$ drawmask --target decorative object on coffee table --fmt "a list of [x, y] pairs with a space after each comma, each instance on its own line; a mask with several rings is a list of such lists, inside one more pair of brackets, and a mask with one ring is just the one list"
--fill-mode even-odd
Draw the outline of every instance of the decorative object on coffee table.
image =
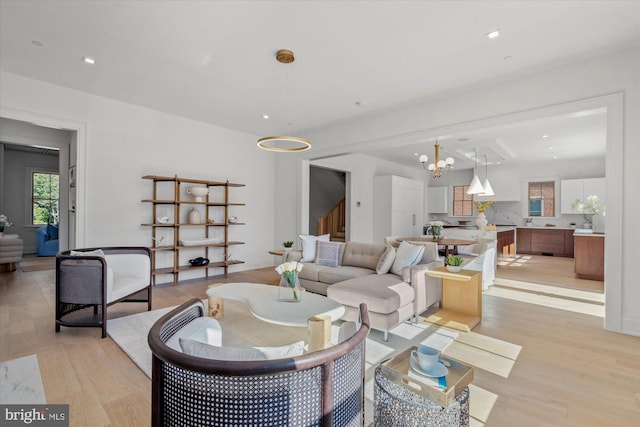
[[276, 272], [281, 275], [279, 284], [278, 299], [279, 301], [294, 302], [300, 302], [302, 296], [300, 283], [298, 277], [298, 273], [303, 269], [303, 264], [293, 261], [283, 263], [276, 267]]
[[[224, 316], [224, 299], [221, 297], [213, 295], [209, 295], [207, 292], [208, 300], [208, 316], [217, 319], [222, 319]], [[221, 285], [221, 283], [215, 283], [217, 284], [212, 284], [207, 287], [209, 288], [216, 287]]]

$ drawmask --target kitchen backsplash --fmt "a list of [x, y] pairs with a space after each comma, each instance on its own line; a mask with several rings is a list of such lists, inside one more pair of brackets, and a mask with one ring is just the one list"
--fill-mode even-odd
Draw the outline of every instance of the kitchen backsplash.
[[[485, 213], [489, 224], [524, 226], [527, 220], [522, 215], [522, 206], [521, 202], [495, 202], [493, 205], [489, 206]], [[590, 215], [585, 216], [580, 214], [564, 214], [556, 218], [541, 218], [533, 219], [533, 226], [544, 226], [547, 224], [552, 224], [558, 227], [569, 227], [571, 222], [575, 222], [577, 228], [582, 228], [584, 223], [590, 220]], [[429, 220], [439, 220], [448, 224], [457, 225], [459, 220], [473, 220], [476, 216], [464, 217], [451, 217], [446, 214], [429, 214]]]

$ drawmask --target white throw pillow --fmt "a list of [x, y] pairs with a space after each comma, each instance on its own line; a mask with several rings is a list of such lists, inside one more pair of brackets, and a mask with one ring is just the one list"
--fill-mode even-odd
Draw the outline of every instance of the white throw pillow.
[[189, 355], [216, 360], [241, 361], [264, 360], [289, 358], [302, 355], [304, 350], [304, 340], [288, 345], [276, 347], [236, 347], [214, 346], [190, 339], [180, 338], [179, 342], [183, 352]]
[[336, 267], [340, 265], [340, 254], [341, 242], [332, 242], [316, 241], [316, 254], [315, 263], [319, 265], [329, 266], [332, 267]]
[[384, 274], [388, 273], [393, 264], [395, 259], [396, 251], [394, 247], [388, 246], [385, 252], [381, 256], [376, 268], [376, 274]]
[[75, 250], [70, 251], [70, 256], [94, 256], [105, 257], [105, 256], [104, 252], [100, 249], [95, 249], [97, 250], [89, 251], [73, 251]]
[[302, 262], [314, 262], [316, 255], [316, 242], [321, 241], [330, 242], [330, 235], [328, 234], [318, 236], [310, 235], [304, 235], [300, 234], [299, 237], [302, 243]]
[[403, 240], [397, 250], [396, 255], [392, 268], [391, 266], [391, 272], [399, 276], [402, 276], [403, 270], [406, 267], [412, 266], [417, 264], [421, 258], [424, 250], [424, 245], [413, 245]]

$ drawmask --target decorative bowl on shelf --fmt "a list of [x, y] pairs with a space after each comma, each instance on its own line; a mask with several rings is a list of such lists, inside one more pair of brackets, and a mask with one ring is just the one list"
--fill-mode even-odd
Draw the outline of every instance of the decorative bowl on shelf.
[[228, 218], [228, 222], [231, 223], [236, 223], [238, 222], [238, 218], [235, 216], [231, 216]]
[[187, 189], [187, 193], [192, 194], [190, 195], [194, 196], [194, 201], [198, 202], [202, 202], [204, 201], [204, 197], [208, 195], [209, 191], [209, 187], [188, 187]]

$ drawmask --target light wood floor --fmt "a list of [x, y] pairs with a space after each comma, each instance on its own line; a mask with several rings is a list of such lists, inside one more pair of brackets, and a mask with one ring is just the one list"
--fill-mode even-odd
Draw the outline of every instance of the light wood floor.
[[[604, 331], [601, 318], [485, 295], [483, 299], [483, 320], [474, 332], [521, 345], [522, 350], [509, 376], [505, 378], [476, 368], [474, 384], [499, 395], [497, 401], [488, 419], [486, 426], [637, 426], [640, 419], [640, 338], [627, 336]], [[63, 328], [59, 334], [54, 334], [54, 270], [0, 274], [0, 361], [37, 353], [48, 403], [70, 403], [70, 426], [144, 426], [150, 424], [150, 381], [128, 358], [110, 338], [102, 339], [98, 328]], [[154, 308], [176, 305], [192, 297], [203, 297], [208, 283], [228, 281], [264, 282], [277, 280], [272, 267], [233, 274], [226, 279], [213, 279], [182, 284], [176, 287], [161, 285], [154, 289]], [[117, 317], [142, 311], [142, 304], [117, 304], [109, 310], [110, 317]]]

